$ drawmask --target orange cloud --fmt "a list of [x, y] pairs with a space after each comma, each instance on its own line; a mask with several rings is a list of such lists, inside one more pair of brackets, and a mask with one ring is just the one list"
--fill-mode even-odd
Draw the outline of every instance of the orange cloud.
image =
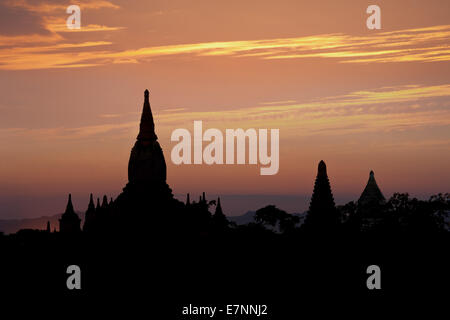
[[[191, 126], [194, 120], [202, 120], [207, 127], [249, 128], [247, 127], [282, 128], [283, 136], [293, 136], [301, 134], [301, 136], [357, 133], [366, 132], [388, 132], [392, 130], [407, 130], [421, 127], [450, 125], [450, 107], [449, 102], [442, 99], [450, 96], [450, 84], [430, 86], [411, 85], [392, 87], [385, 87], [372, 90], [350, 92], [348, 94], [317, 99], [310, 102], [289, 104], [266, 104], [261, 106], [213, 111], [187, 111], [183, 108], [164, 110], [169, 112], [161, 112], [154, 108], [155, 120], [160, 132], [168, 131], [176, 127]], [[109, 123], [71, 128], [53, 128], [35, 129], [17, 128], [3, 129], [3, 135], [24, 136], [34, 139], [81, 139], [95, 135], [100, 135], [108, 133], [109, 137], [114, 133], [122, 135], [132, 130], [136, 131], [139, 115], [135, 114], [136, 120], [119, 123]], [[99, 116], [104, 119], [120, 118], [123, 114], [103, 114]]]
[[[72, 52], [48, 52], [46, 47], [42, 48], [42, 52], [19, 52], [22, 56], [17, 59], [11, 60], [0, 58], [0, 69], [19, 70], [69, 67], [89, 65], [89, 66], [120, 63], [138, 63], [153, 58], [178, 55], [209, 56], [252, 57], [264, 59], [289, 59], [318, 58], [335, 59], [340, 63], [376, 63], [399, 62], [425, 62], [446, 61], [450, 60], [450, 25], [424, 28], [401, 30], [393, 32], [383, 32], [368, 36], [356, 36], [340, 34], [328, 34], [293, 38], [199, 43], [147, 47], [129, 50], [88, 51], [76, 53]], [[118, 30], [122, 28], [92, 25], [85, 31]], [[55, 31], [61, 28], [53, 26]], [[0, 50], [1, 57], [4, 50]]]
[[61, 33], [68, 32], [72, 33], [77, 32], [90, 32], [109, 31], [113, 31], [125, 29], [124, 27], [113, 27], [102, 25], [94, 24], [82, 25], [80, 29], [68, 29], [66, 25], [66, 17], [44, 17], [45, 23], [45, 28], [54, 33]]
[[[66, 8], [71, 4], [69, 3], [62, 4], [50, 3], [45, 1], [25, 0], [11, 0], [6, 2], [7, 5], [13, 7], [21, 7], [33, 12], [46, 13], [52, 13], [59, 10], [59, 11], [63, 10], [65, 12]], [[78, 0], [75, 4], [79, 5], [81, 9], [97, 9], [104, 8], [119, 9], [119, 6], [109, 1], [105, 0]]]
[[[79, 29], [68, 29], [66, 25], [66, 20], [68, 16], [65, 11], [69, 4], [59, 4], [40, 1], [14, 0], [5, 2], [7, 6], [21, 8], [34, 13], [38, 13], [41, 20], [43, 29], [47, 30], [48, 34], [42, 34], [36, 33], [36, 30], [30, 30], [29, 34], [10, 36], [4, 36], [0, 35], [0, 45], [6, 48], [0, 50], [0, 54], [8, 52], [10, 48], [17, 49], [17, 54], [21, 54], [25, 56], [11, 62], [11, 67], [6, 67], [3, 69], [16, 70], [24, 70], [29, 69], [30, 65], [27, 61], [36, 61], [36, 59], [26, 55], [32, 52], [25, 53], [20, 49], [24, 46], [32, 46], [41, 50], [33, 50], [33, 52], [37, 54], [39, 59], [44, 59], [42, 65], [30, 69], [40, 69], [52, 67], [48, 63], [45, 62], [45, 58], [52, 59], [51, 55], [43, 55], [38, 52], [44, 53], [49, 49], [48, 44], [55, 43], [54, 49], [63, 48], [58, 44], [65, 43], [69, 48], [70, 45], [79, 46], [75, 43], [70, 43], [60, 34], [63, 33], [113, 31], [125, 29], [124, 27], [113, 26], [115, 27], [96, 24], [90, 24], [84, 25]], [[82, 9], [97, 9], [104, 8], [117, 9], [120, 7], [108, 1], [102, 0], [97, 0], [89, 1], [85, 0], [76, 2]], [[72, 59], [77, 60], [72, 54], [67, 57], [56, 57], [56, 61], [70, 60]], [[73, 65], [93, 65], [85, 62], [81, 63], [73, 61], [68, 63], [67, 67], [73, 67]], [[58, 62], [53, 67], [56, 68], [60, 67]], [[22, 65], [17, 61], [24, 61], [26, 62]], [[2, 59], [0, 63], [4, 63]]]

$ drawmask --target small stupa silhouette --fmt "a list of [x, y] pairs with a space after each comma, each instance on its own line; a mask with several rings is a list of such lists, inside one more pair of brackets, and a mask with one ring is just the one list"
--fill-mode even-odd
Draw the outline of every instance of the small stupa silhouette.
[[87, 232], [91, 232], [94, 228], [96, 215], [96, 210], [93, 199], [93, 195], [91, 192], [87, 211], [85, 213], [85, 218], [83, 227], [83, 231]]
[[358, 204], [362, 206], [375, 205], [381, 204], [385, 202], [385, 198], [378, 186], [374, 176], [374, 172], [370, 170], [369, 178], [367, 184], [358, 201]]
[[59, 220], [60, 226], [60, 232], [65, 233], [77, 233], [81, 231], [80, 226], [81, 219], [79, 217], [75, 212], [73, 207], [71, 194], [69, 194], [68, 201], [65, 212], [64, 213]]

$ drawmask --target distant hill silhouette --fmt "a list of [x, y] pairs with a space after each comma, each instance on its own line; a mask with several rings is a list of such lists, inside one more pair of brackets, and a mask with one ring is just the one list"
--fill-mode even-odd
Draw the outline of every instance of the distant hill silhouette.
[[248, 211], [242, 215], [234, 216], [229, 216], [228, 219], [238, 225], [244, 225], [249, 223], [254, 222], [254, 218], [256, 211]]
[[[34, 229], [45, 230], [46, 228], [47, 222], [50, 222], [50, 228], [52, 232], [55, 227], [58, 232], [59, 230], [59, 220], [63, 214], [61, 213], [53, 215], [45, 216], [34, 218], [12, 219], [6, 219], [0, 220], [0, 232], [7, 234], [15, 233], [22, 229]], [[75, 211], [83, 222], [84, 217], [84, 213]]]
[[[247, 211], [247, 212], [239, 216], [228, 216], [227, 219], [235, 223], [239, 226], [240, 225], [245, 225], [250, 223], [255, 222], [255, 217], [256, 211]], [[301, 226], [305, 220], [307, 212], [302, 212], [304, 213], [290, 213], [294, 216], [299, 217], [300, 221], [297, 226]]]

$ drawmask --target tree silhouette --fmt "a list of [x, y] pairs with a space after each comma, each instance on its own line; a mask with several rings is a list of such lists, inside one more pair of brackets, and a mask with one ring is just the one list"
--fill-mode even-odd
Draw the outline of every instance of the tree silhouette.
[[277, 225], [281, 233], [291, 232], [294, 231], [295, 227], [299, 222], [299, 217], [289, 214], [273, 205], [269, 205], [265, 207], [257, 210], [254, 218], [255, 222], [262, 224], [266, 226], [277, 227]]

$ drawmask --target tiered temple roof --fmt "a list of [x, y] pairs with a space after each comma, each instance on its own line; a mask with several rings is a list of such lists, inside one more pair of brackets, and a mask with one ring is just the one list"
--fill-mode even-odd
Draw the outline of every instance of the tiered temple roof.
[[369, 179], [366, 186], [359, 199], [358, 202], [361, 205], [380, 204], [384, 202], [385, 202], [385, 198], [382, 193], [377, 184], [374, 176], [374, 172], [370, 171]]

